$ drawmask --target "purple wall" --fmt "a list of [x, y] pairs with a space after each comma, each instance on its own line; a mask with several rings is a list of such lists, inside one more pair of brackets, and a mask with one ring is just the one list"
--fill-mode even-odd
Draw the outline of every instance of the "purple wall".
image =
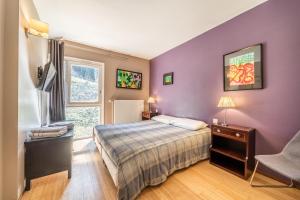
[[[228, 123], [253, 127], [257, 129], [256, 145], [256, 154], [278, 153], [286, 143], [300, 128], [300, 21], [300, 0], [271, 0], [203, 34], [151, 60], [151, 95], [158, 97], [158, 107], [161, 113], [204, 120], [210, 123], [214, 116], [222, 120], [223, 114], [216, 106], [221, 95], [230, 95], [239, 107], [228, 111]], [[264, 64], [264, 78], [265, 88], [261, 90], [223, 92], [223, 54], [258, 43], [263, 43]], [[163, 73], [174, 72], [174, 84], [170, 86], [163, 86], [162, 81]]]

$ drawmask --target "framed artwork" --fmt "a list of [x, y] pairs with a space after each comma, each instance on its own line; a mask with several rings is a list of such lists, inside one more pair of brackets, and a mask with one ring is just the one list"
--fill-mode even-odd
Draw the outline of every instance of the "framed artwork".
[[173, 84], [173, 79], [174, 81], [173, 77], [174, 73], [172, 71], [171, 73], [167, 73], [163, 75], [163, 85], [169, 85]]
[[230, 53], [223, 56], [223, 69], [224, 87], [224, 91], [233, 91], [244, 90], [263, 89], [263, 77], [262, 54], [262, 44], [259, 44], [252, 46]]
[[142, 87], [142, 73], [125, 70], [119, 69], [117, 69], [116, 76], [116, 87], [118, 88], [135, 89], [141, 89]]

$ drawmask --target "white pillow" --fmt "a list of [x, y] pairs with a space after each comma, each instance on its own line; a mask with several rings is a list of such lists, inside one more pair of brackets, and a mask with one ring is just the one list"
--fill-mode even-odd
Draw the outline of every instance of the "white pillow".
[[164, 115], [159, 115], [157, 116], [151, 118], [151, 119], [159, 122], [167, 124], [171, 124], [175, 119], [178, 119], [175, 117]]
[[194, 120], [186, 118], [175, 118], [177, 119], [173, 120], [171, 124], [175, 126], [190, 130], [198, 130], [204, 128], [208, 126], [208, 124], [206, 124], [206, 123], [202, 121]]

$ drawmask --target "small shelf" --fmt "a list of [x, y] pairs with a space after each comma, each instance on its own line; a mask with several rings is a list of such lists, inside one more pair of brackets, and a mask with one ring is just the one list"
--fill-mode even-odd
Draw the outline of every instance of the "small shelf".
[[228, 171], [237, 175], [241, 177], [245, 178], [245, 167], [244, 162], [242, 162], [240, 161], [224, 155], [220, 153], [212, 151], [211, 152], [211, 158], [210, 163]]
[[227, 166], [221, 165], [213, 162], [209, 163], [220, 168], [237, 176], [245, 179], [244, 174], [241, 174], [243, 173], [239, 170], [233, 170], [233, 168], [228, 168]]
[[212, 150], [210, 151], [212, 151], [222, 154], [226, 156], [228, 156], [234, 159], [238, 160], [242, 162], [246, 162], [246, 158], [242, 153], [229, 149], [218, 147], [214, 147], [210, 149]]
[[247, 179], [249, 175], [249, 170], [253, 169], [255, 164], [254, 160], [255, 144], [255, 129], [237, 126], [230, 125], [225, 127], [218, 125], [212, 125], [211, 127], [212, 143], [210, 149], [210, 163], [223, 169], [242, 178]]

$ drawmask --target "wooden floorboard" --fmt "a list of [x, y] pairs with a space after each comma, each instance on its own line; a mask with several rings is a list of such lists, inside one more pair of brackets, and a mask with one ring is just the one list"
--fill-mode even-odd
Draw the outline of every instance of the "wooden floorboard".
[[[244, 180], [231, 174], [208, 163], [208, 161], [202, 161], [197, 164], [192, 166], [187, 169], [181, 170], [170, 176], [167, 181], [157, 186], [147, 187], [138, 198], [140, 200], [179, 200], [186, 199], [191, 200], [195, 199], [200, 200], [300, 200], [300, 190], [293, 188], [254, 188], [249, 185], [249, 181]], [[116, 196], [116, 189], [110, 176], [108, 171], [103, 163], [99, 153], [96, 148], [94, 142], [89, 139], [74, 142], [74, 149], [72, 177], [69, 181], [67, 178], [67, 172], [60, 173], [37, 179], [32, 181], [32, 189], [23, 194], [22, 200], [108, 200], [114, 200]], [[257, 174], [255, 182], [259, 184], [281, 184], [274, 180], [259, 174]]]

